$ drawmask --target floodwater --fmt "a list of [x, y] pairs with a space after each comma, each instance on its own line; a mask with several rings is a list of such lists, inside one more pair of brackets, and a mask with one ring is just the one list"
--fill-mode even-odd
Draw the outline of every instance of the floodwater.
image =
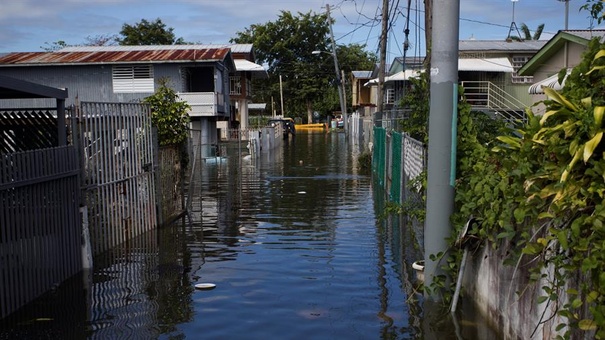
[[[368, 172], [362, 171], [358, 162], [359, 148], [340, 132], [297, 134], [272, 155], [253, 160], [231, 149], [224, 148], [223, 158], [209, 160], [197, 168], [191, 189], [191, 214], [171, 225], [146, 234], [94, 260], [94, 272], [83, 272], [0, 323], [0, 339], [369, 339], [496, 339], [482, 321], [462, 314], [453, 320], [443, 309], [430, 318], [423, 308], [423, 300], [411, 262], [421, 258], [421, 227], [404, 224], [402, 216], [383, 216], [385, 205], [384, 194]], [[195, 289], [197, 283], [213, 283], [214, 289]]]

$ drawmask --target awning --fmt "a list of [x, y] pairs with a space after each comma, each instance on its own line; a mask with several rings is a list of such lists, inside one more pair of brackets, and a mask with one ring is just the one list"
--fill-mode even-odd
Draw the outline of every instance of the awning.
[[[409, 80], [411, 78], [416, 78], [420, 75], [421, 71], [419, 70], [404, 70], [406, 71], [401, 71], [393, 75], [384, 78], [384, 82], [401, 81]], [[364, 84], [364, 86], [368, 86], [377, 85], [379, 80], [378, 78], [374, 78], [376, 79], [372, 79]]]
[[255, 76], [266, 77], [268, 76], [266, 71], [263, 66], [244, 59], [234, 59], [234, 63], [236, 68], [236, 71], [241, 72], [254, 72]]
[[558, 91], [562, 89], [565, 85], [566, 78], [570, 73], [572, 69], [568, 69], [567, 73], [560, 84], [558, 81], [558, 73], [534, 84], [529, 87], [528, 92], [530, 94], [544, 94], [543, 87], [548, 87]]
[[500, 58], [460, 58], [458, 61], [458, 71], [472, 71], [495, 72], [502, 72], [511, 73], [514, 71], [513, 67], [508, 58], [504, 57]]

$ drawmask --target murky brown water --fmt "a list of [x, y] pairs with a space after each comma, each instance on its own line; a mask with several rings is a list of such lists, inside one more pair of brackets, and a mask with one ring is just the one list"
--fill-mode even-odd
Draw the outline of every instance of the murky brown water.
[[[379, 218], [384, 208], [383, 194], [369, 174], [360, 172], [355, 145], [345, 140], [343, 133], [299, 134], [274, 155], [254, 161], [245, 159], [235, 152], [229, 152], [226, 159], [207, 161], [192, 191], [202, 199], [194, 199], [192, 218], [144, 235], [102, 257], [95, 258], [95, 272], [79, 275], [3, 322], [0, 329], [0, 338], [99, 339], [135, 338], [148, 339], [407, 339], [415, 338], [442, 339], [496, 339], [483, 322], [464, 316], [453, 322], [445, 312], [426, 319], [411, 263], [423, 255], [417, 241], [422, 237], [421, 228], [404, 225], [402, 217]], [[193, 285], [204, 282], [216, 284], [213, 290], [196, 290]]]

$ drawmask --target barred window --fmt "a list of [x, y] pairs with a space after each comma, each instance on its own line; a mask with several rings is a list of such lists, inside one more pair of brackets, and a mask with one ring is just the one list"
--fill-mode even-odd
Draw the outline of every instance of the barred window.
[[112, 84], [114, 93], [152, 93], [155, 91], [154, 86], [154, 77], [152, 65], [136, 65], [132, 66], [114, 66], [112, 72]]
[[513, 72], [512, 77], [512, 83], [519, 84], [529, 84], [533, 83], [533, 76], [519, 76], [517, 73], [520, 68], [524, 66], [527, 61], [532, 57], [530, 56], [513, 56], [512, 59]]
[[384, 103], [387, 104], [394, 104], [395, 102], [395, 89], [391, 88], [387, 88], [386, 90], [385, 88], [384, 99]]
[[230, 95], [241, 95], [241, 77], [239, 76], [234, 76], [230, 77]]

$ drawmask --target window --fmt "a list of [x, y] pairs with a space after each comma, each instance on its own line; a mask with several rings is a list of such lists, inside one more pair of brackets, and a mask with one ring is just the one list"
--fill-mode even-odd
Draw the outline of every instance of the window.
[[391, 88], [387, 88], [386, 90], [385, 88], [384, 99], [384, 103], [387, 104], [394, 104], [395, 102], [395, 89]]
[[112, 84], [114, 93], [154, 93], [154, 78], [152, 65], [136, 65], [134, 66], [114, 66], [112, 74]]
[[230, 77], [230, 95], [241, 95], [241, 77], [239, 76], [234, 76]]
[[519, 76], [517, 73], [520, 68], [524, 66], [527, 61], [532, 57], [528, 56], [513, 56], [512, 59], [513, 72], [512, 77], [512, 83], [518, 84], [533, 83], [533, 77], [531, 76]]

